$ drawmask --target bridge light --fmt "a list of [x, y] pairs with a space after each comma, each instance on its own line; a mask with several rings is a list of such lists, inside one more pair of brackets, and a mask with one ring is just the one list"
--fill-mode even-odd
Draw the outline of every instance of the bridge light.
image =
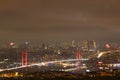
[[43, 65], [41, 66], [45, 66], [45, 63], [44, 62], [40, 63]]

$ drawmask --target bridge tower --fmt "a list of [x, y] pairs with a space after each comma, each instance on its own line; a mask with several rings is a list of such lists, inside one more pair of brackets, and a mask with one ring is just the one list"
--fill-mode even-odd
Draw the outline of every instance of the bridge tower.
[[[77, 48], [76, 55], [76, 59], [82, 59], [81, 51]], [[78, 67], [78, 69], [81, 65], [81, 60], [77, 60], [79, 61], [76, 61], [76, 67]]]
[[28, 62], [28, 55], [27, 51], [22, 51], [22, 66], [27, 66]]

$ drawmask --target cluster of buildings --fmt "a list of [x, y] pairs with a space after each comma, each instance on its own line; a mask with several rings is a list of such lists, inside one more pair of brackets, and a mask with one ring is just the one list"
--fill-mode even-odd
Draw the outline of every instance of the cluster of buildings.
[[[89, 59], [89, 61], [83, 62], [85, 61], [78, 62], [78, 61], [71, 63], [73, 62], [69, 62], [69, 64], [72, 64], [72, 67], [76, 67], [73, 64], [79, 63], [79, 66], [81, 66], [85, 65], [85, 70], [89, 72], [89, 71], [100, 70], [109, 70], [109, 71], [114, 68], [115, 70], [116, 68], [119, 69], [120, 67], [120, 45], [115, 43], [113, 45], [112, 43], [110, 44], [98, 45], [95, 40], [90, 40], [92, 41], [87, 40], [81, 41], [83, 42], [78, 42], [74, 40], [70, 42], [64, 42], [58, 43], [60, 42], [50, 43], [41, 43], [40, 45], [38, 44], [31, 44], [30, 42], [26, 42], [18, 45], [13, 42], [9, 43], [4, 47], [1, 47], [0, 50], [0, 70], [14, 67], [18, 67], [21, 66], [24, 61], [23, 56], [26, 56], [21, 54], [23, 53], [21, 52], [26, 51], [27, 53], [27, 60], [24, 62], [27, 62], [28, 66], [29, 64], [40, 63], [50, 61], [64, 60], [67, 59]], [[65, 68], [67, 67], [63, 64], [68, 64], [67, 63], [63, 63], [61, 68]], [[62, 64], [57, 63], [57, 67], [60, 67], [61, 65]]]

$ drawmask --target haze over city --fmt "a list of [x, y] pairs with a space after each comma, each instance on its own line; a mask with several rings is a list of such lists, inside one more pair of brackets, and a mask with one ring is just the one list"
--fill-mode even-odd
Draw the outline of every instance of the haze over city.
[[95, 80], [116, 80], [120, 79], [120, 36], [119, 38], [120, 30], [120, 0], [0, 0], [0, 80], [42, 80], [48, 80], [46, 79], [55, 80]]
[[4, 42], [13, 41], [17, 42], [26, 41], [32, 41], [38, 43], [36, 42], [43, 41], [63, 41], [67, 40], [69, 41], [74, 39], [75, 40], [80, 40], [78, 41], [87, 40], [96, 40], [96, 41], [101, 43], [106, 42], [104, 43], [115, 42], [119, 42], [120, 38], [119, 36], [120, 32], [120, 5], [119, 6], [120, 1], [118, 0], [1, 0], [0, 3], [0, 37], [1, 35], [0, 42], [1, 45]]

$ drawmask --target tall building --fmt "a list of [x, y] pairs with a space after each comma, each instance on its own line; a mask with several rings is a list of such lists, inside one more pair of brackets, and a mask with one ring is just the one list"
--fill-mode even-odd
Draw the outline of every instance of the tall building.
[[88, 51], [88, 41], [86, 40], [84, 40], [82, 44], [82, 50], [84, 51]]
[[73, 39], [72, 43], [72, 47], [76, 47], [75, 41]]
[[93, 47], [96, 49], [97, 48], [96, 43], [95, 39], [94, 41], [93, 39]]
[[85, 40], [84, 39], [82, 47], [83, 51], [95, 50], [96, 48], [96, 41], [94, 40], [91, 41]]
[[94, 40], [90, 41], [88, 41], [88, 45], [89, 49], [93, 49], [97, 46], [96, 45]]

